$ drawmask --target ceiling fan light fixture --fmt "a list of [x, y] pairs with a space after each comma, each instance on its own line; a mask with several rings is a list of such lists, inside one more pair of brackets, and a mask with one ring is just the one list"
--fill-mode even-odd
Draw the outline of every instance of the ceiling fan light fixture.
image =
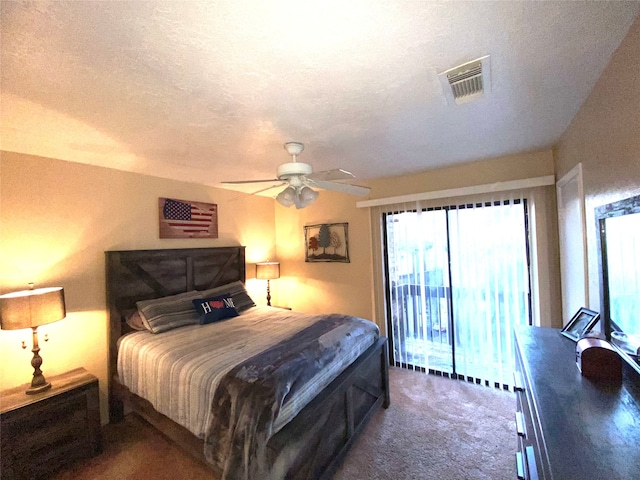
[[289, 186], [286, 188], [276, 196], [276, 200], [282, 205], [287, 208], [293, 205], [295, 201], [297, 195], [295, 189]]
[[318, 198], [319, 194], [318, 192], [306, 186], [301, 188], [296, 196], [295, 204], [297, 209], [306, 207], [310, 205]]
[[290, 185], [276, 196], [276, 200], [282, 205], [287, 208], [293, 205], [298, 209], [304, 208], [312, 204], [319, 196], [320, 193], [306, 186], [295, 188]]

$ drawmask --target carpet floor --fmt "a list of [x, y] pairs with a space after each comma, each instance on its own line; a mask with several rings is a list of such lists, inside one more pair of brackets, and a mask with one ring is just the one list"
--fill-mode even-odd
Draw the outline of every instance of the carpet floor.
[[376, 413], [350, 451], [347, 458], [335, 475], [334, 480], [364, 479], [371, 480], [469, 480], [482, 479], [499, 480], [516, 478], [515, 453], [517, 446], [515, 423], [516, 402], [514, 393], [456, 380], [394, 368], [390, 372], [391, 407]]
[[[390, 370], [391, 407], [376, 412], [334, 476], [334, 480], [431, 480], [467, 480], [483, 479], [498, 480], [515, 478], [515, 462], [516, 438], [514, 416], [516, 405], [514, 393], [488, 387], [396, 368]], [[134, 415], [128, 415], [125, 422], [104, 427], [104, 453], [92, 459], [75, 465], [55, 475], [54, 480], [166, 480], [190, 480], [211, 479], [211, 473], [206, 466], [195, 460], [141, 419]]]

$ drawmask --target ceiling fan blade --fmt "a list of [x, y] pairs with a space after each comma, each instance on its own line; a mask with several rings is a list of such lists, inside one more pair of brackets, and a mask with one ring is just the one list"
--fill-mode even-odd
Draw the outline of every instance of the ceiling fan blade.
[[349, 184], [346, 184], [328, 181], [324, 181], [310, 180], [309, 184], [325, 190], [329, 190], [336, 191], [348, 194], [355, 195], [363, 196], [368, 194], [371, 189], [367, 187], [358, 186]]
[[252, 195], [264, 192], [271, 189], [278, 188], [288, 184], [285, 182], [281, 182], [277, 184], [275, 184], [270, 186], [256, 191], [250, 192]]
[[309, 175], [306, 177], [316, 181], [328, 181], [348, 179], [354, 178], [356, 177], [352, 173], [342, 169], [333, 169], [324, 171], [316, 172]]
[[225, 184], [231, 184], [229, 185], [238, 184], [246, 184], [255, 183], [276, 182], [280, 182], [280, 180], [276, 178], [274, 179], [268, 179], [254, 180], [234, 181], [224, 181], [220, 183]]

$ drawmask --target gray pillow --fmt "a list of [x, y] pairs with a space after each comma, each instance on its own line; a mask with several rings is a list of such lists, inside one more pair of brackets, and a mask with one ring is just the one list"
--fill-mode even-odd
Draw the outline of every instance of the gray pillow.
[[152, 333], [159, 333], [183, 326], [187, 325], [198, 324], [200, 319], [198, 314], [192, 303], [193, 299], [201, 298], [201, 293], [196, 290], [192, 291], [170, 296], [155, 299], [140, 301], [136, 303], [138, 310]]
[[148, 326], [146, 325], [144, 320], [142, 316], [138, 310], [127, 310], [124, 314], [124, 318], [129, 327], [130, 327], [134, 330], [140, 331], [149, 330]]

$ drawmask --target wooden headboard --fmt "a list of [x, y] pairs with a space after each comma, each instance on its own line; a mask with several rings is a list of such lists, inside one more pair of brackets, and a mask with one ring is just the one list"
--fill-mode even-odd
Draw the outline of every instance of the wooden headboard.
[[246, 282], [245, 246], [229, 247], [149, 250], [106, 251], [106, 288], [107, 308], [109, 319], [109, 352], [108, 377], [110, 388], [117, 371], [117, 341], [125, 331], [124, 312], [135, 309], [137, 301], [167, 296], [192, 290], [204, 290], [239, 280]]

